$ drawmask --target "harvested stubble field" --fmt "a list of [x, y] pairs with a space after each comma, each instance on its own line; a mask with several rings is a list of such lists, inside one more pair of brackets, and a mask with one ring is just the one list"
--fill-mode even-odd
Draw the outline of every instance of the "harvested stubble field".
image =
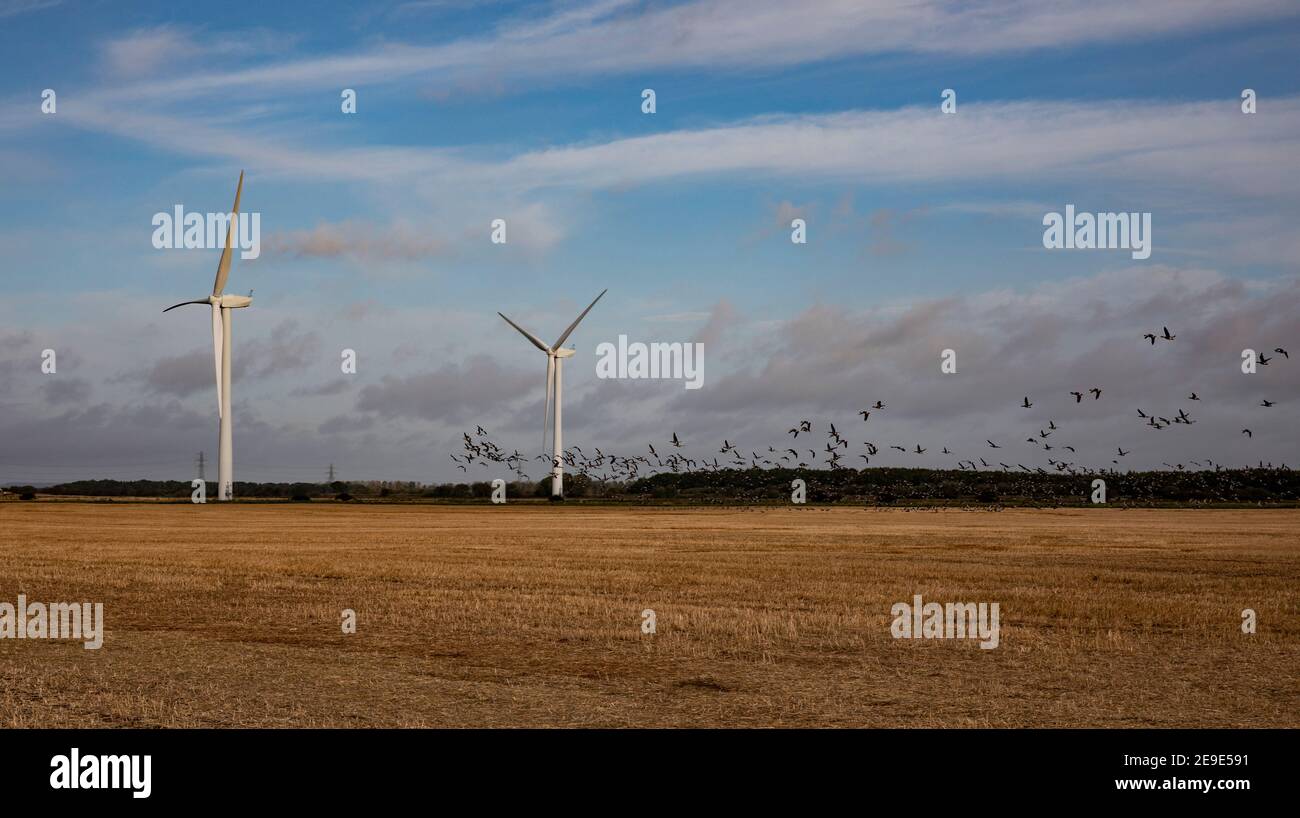
[[[72, 642], [0, 640], [0, 724], [12, 726], [1300, 726], [1300, 510], [1101, 510], [918, 511], [812, 507], [749, 509], [381, 505], [208, 505], [7, 503], [0, 506], [0, 600], [103, 601], [107, 634], [98, 652]], [[929, 601], [1000, 602], [1001, 646], [982, 651], [974, 641], [894, 640], [889, 609], [917, 593]], [[642, 610], [657, 611], [657, 635], [641, 633]], [[358, 633], [341, 633], [341, 610], [357, 612]], [[1242, 634], [1241, 611], [1257, 611], [1258, 633]]]

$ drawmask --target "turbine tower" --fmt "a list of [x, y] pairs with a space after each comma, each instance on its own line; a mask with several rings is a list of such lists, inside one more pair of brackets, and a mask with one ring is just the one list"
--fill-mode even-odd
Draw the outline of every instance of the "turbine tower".
[[563, 500], [562, 395], [562, 361], [575, 353], [574, 349], [564, 349], [562, 345], [579, 323], [607, 291], [602, 291], [562, 334], [553, 345], [548, 346], [536, 336], [516, 324], [502, 313], [498, 313], [503, 319], [523, 335], [537, 348], [547, 354], [546, 399], [543, 433], [543, 453], [546, 447], [546, 428], [551, 418], [551, 400], [554, 393], [554, 407], [552, 441], [552, 471], [551, 500]]
[[231, 384], [232, 310], [247, 307], [251, 304], [251, 297], [222, 294], [229, 274], [232, 252], [232, 238], [238, 223], [240, 198], [242, 190], [243, 172], [241, 171], [230, 221], [228, 224], [224, 250], [221, 256], [212, 294], [208, 298], [184, 302], [169, 307], [164, 312], [186, 305], [197, 304], [211, 304], [214, 357], [219, 417], [218, 500], [225, 501], [231, 500], [233, 483], [233, 457], [231, 403]]

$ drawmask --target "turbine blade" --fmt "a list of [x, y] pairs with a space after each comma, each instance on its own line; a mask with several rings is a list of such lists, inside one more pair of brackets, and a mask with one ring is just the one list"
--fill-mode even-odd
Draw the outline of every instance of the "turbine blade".
[[552, 355], [548, 354], [547, 372], [546, 379], [546, 395], [544, 419], [543, 440], [542, 451], [544, 455], [547, 451], [546, 446], [546, 437], [550, 427], [551, 407], [554, 384], [554, 373], [556, 362], [556, 358]]
[[219, 264], [213, 291], [214, 296], [222, 295], [229, 273], [231, 260], [232, 240], [239, 214], [239, 204], [242, 191], [243, 172], [241, 170], [231, 220], [228, 226], [225, 245]]
[[212, 304], [212, 329], [214, 348], [214, 356], [218, 406], [218, 417], [220, 418], [224, 404], [222, 392], [222, 360], [224, 344], [224, 330], [222, 318], [222, 309], [218, 304]]
[[502, 313], [497, 313], [508, 323], [527, 338], [539, 349], [549, 354], [551, 352], [551, 348], [547, 346], [538, 338], [512, 321]]
[[559, 348], [581, 321], [607, 291], [607, 289], [602, 291], [593, 301], [563, 333], [553, 346], [555, 348]]
[[163, 311], [164, 313], [185, 305], [199, 304], [203, 304], [205, 305], [211, 303], [206, 299], [202, 299], [200, 300], [188, 301], [177, 304], [167, 308]]

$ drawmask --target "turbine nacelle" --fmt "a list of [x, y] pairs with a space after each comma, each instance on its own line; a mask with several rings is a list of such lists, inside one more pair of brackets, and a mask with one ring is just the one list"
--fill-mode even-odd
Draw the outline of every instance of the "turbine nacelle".
[[179, 303], [164, 310], [165, 313], [181, 306], [190, 305], [210, 305], [214, 307], [231, 309], [244, 308], [250, 306], [252, 302], [252, 298], [248, 296], [230, 295], [214, 295], [206, 298]]
[[571, 348], [562, 348], [554, 350], [552, 353], [556, 358], [568, 358], [573, 356], [576, 352], [576, 350]]
[[244, 308], [250, 306], [252, 302], [251, 296], [228, 295], [224, 295], [219, 298], [220, 307], [230, 309]]

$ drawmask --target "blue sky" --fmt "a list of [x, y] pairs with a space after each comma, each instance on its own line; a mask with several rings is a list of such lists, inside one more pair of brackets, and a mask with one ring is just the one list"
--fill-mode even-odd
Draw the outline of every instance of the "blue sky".
[[[794, 416], [843, 421], [868, 401], [898, 397], [865, 439], [952, 448], [968, 459], [988, 435], [1024, 439], [1020, 425], [1069, 417], [1068, 389], [1107, 386], [1107, 401], [1074, 418], [1081, 465], [1108, 466], [1114, 446], [1136, 447], [1131, 466], [1213, 457], [1227, 463], [1296, 459], [1298, 444], [1280, 415], [1300, 391], [1294, 371], [1278, 366], [1246, 380], [1235, 369], [1242, 347], [1300, 346], [1297, 336], [1298, 8], [1283, 2], [817, 3], [735, 2], [375, 3], [362, 10], [293, 3], [200, 5], [0, 0], [0, 250], [4, 251], [0, 321], [0, 482], [82, 476], [186, 477], [195, 451], [215, 449], [215, 411], [204, 319], [161, 307], [207, 294], [217, 251], [153, 249], [151, 217], [178, 204], [203, 212], [228, 209], [239, 170], [245, 170], [244, 209], [262, 214], [262, 257], [235, 261], [229, 291], [255, 290], [254, 307], [236, 314], [236, 458], [238, 479], [309, 479], [333, 461], [351, 478], [449, 479], [460, 430], [481, 422], [512, 447], [536, 446], [544, 360], [494, 316], [501, 309], [544, 337], [556, 334], [599, 290], [611, 291], [572, 339], [580, 353], [566, 372], [566, 439], [633, 452], [678, 430], [710, 452], [715, 436], [741, 437], [753, 448], [776, 445]], [[706, 388], [688, 395], [674, 382], [598, 382], [590, 351], [621, 333], [645, 340], [706, 342]], [[1151, 211], [1155, 251], [1143, 262], [1119, 251], [1045, 251], [1041, 217], [1069, 203], [1083, 210]], [[1171, 412], [1196, 388], [1215, 395], [1199, 426], [1156, 437], [1129, 422], [1143, 403]], [[1150, 350], [1140, 336], [1163, 325], [1178, 326], [1181, 343]], [[1041, 419], [1006, 412], [1026, 393], [1043, 395]], [[959, 374], [939, 379], [938, 351], [958, 349]], [[358, 375], [338, 374], [340, 349], [358, 350]], [[508, 245], [488, 242], [491, 219], [508, 221]], [[807, 219], [809, 243], [790, 244], [791, 218]], [[57, 349], [61, 371], [43, 376], [38, 353]], [[358, 91], [358, 114], [340, 113], [341, 89]], [[957, 90], [958, 113], [939, 113], [941, 89]], [[881, 457], [881, 465], [953, 465], [945, 461]], [[1240, 112], [1242, 88], [1258, 92], [1258, 114]], [[642, 88], [656, 90], [657, 113], [640, 112]], [[56, 114], [39, 110], [44, 88], [58, 92]], [[1254, 411], [1261, 397], [1280, 401], [1271, 417]], [[1245, 425], [1259, 427], [1248, 448], [1238, 437]]]

